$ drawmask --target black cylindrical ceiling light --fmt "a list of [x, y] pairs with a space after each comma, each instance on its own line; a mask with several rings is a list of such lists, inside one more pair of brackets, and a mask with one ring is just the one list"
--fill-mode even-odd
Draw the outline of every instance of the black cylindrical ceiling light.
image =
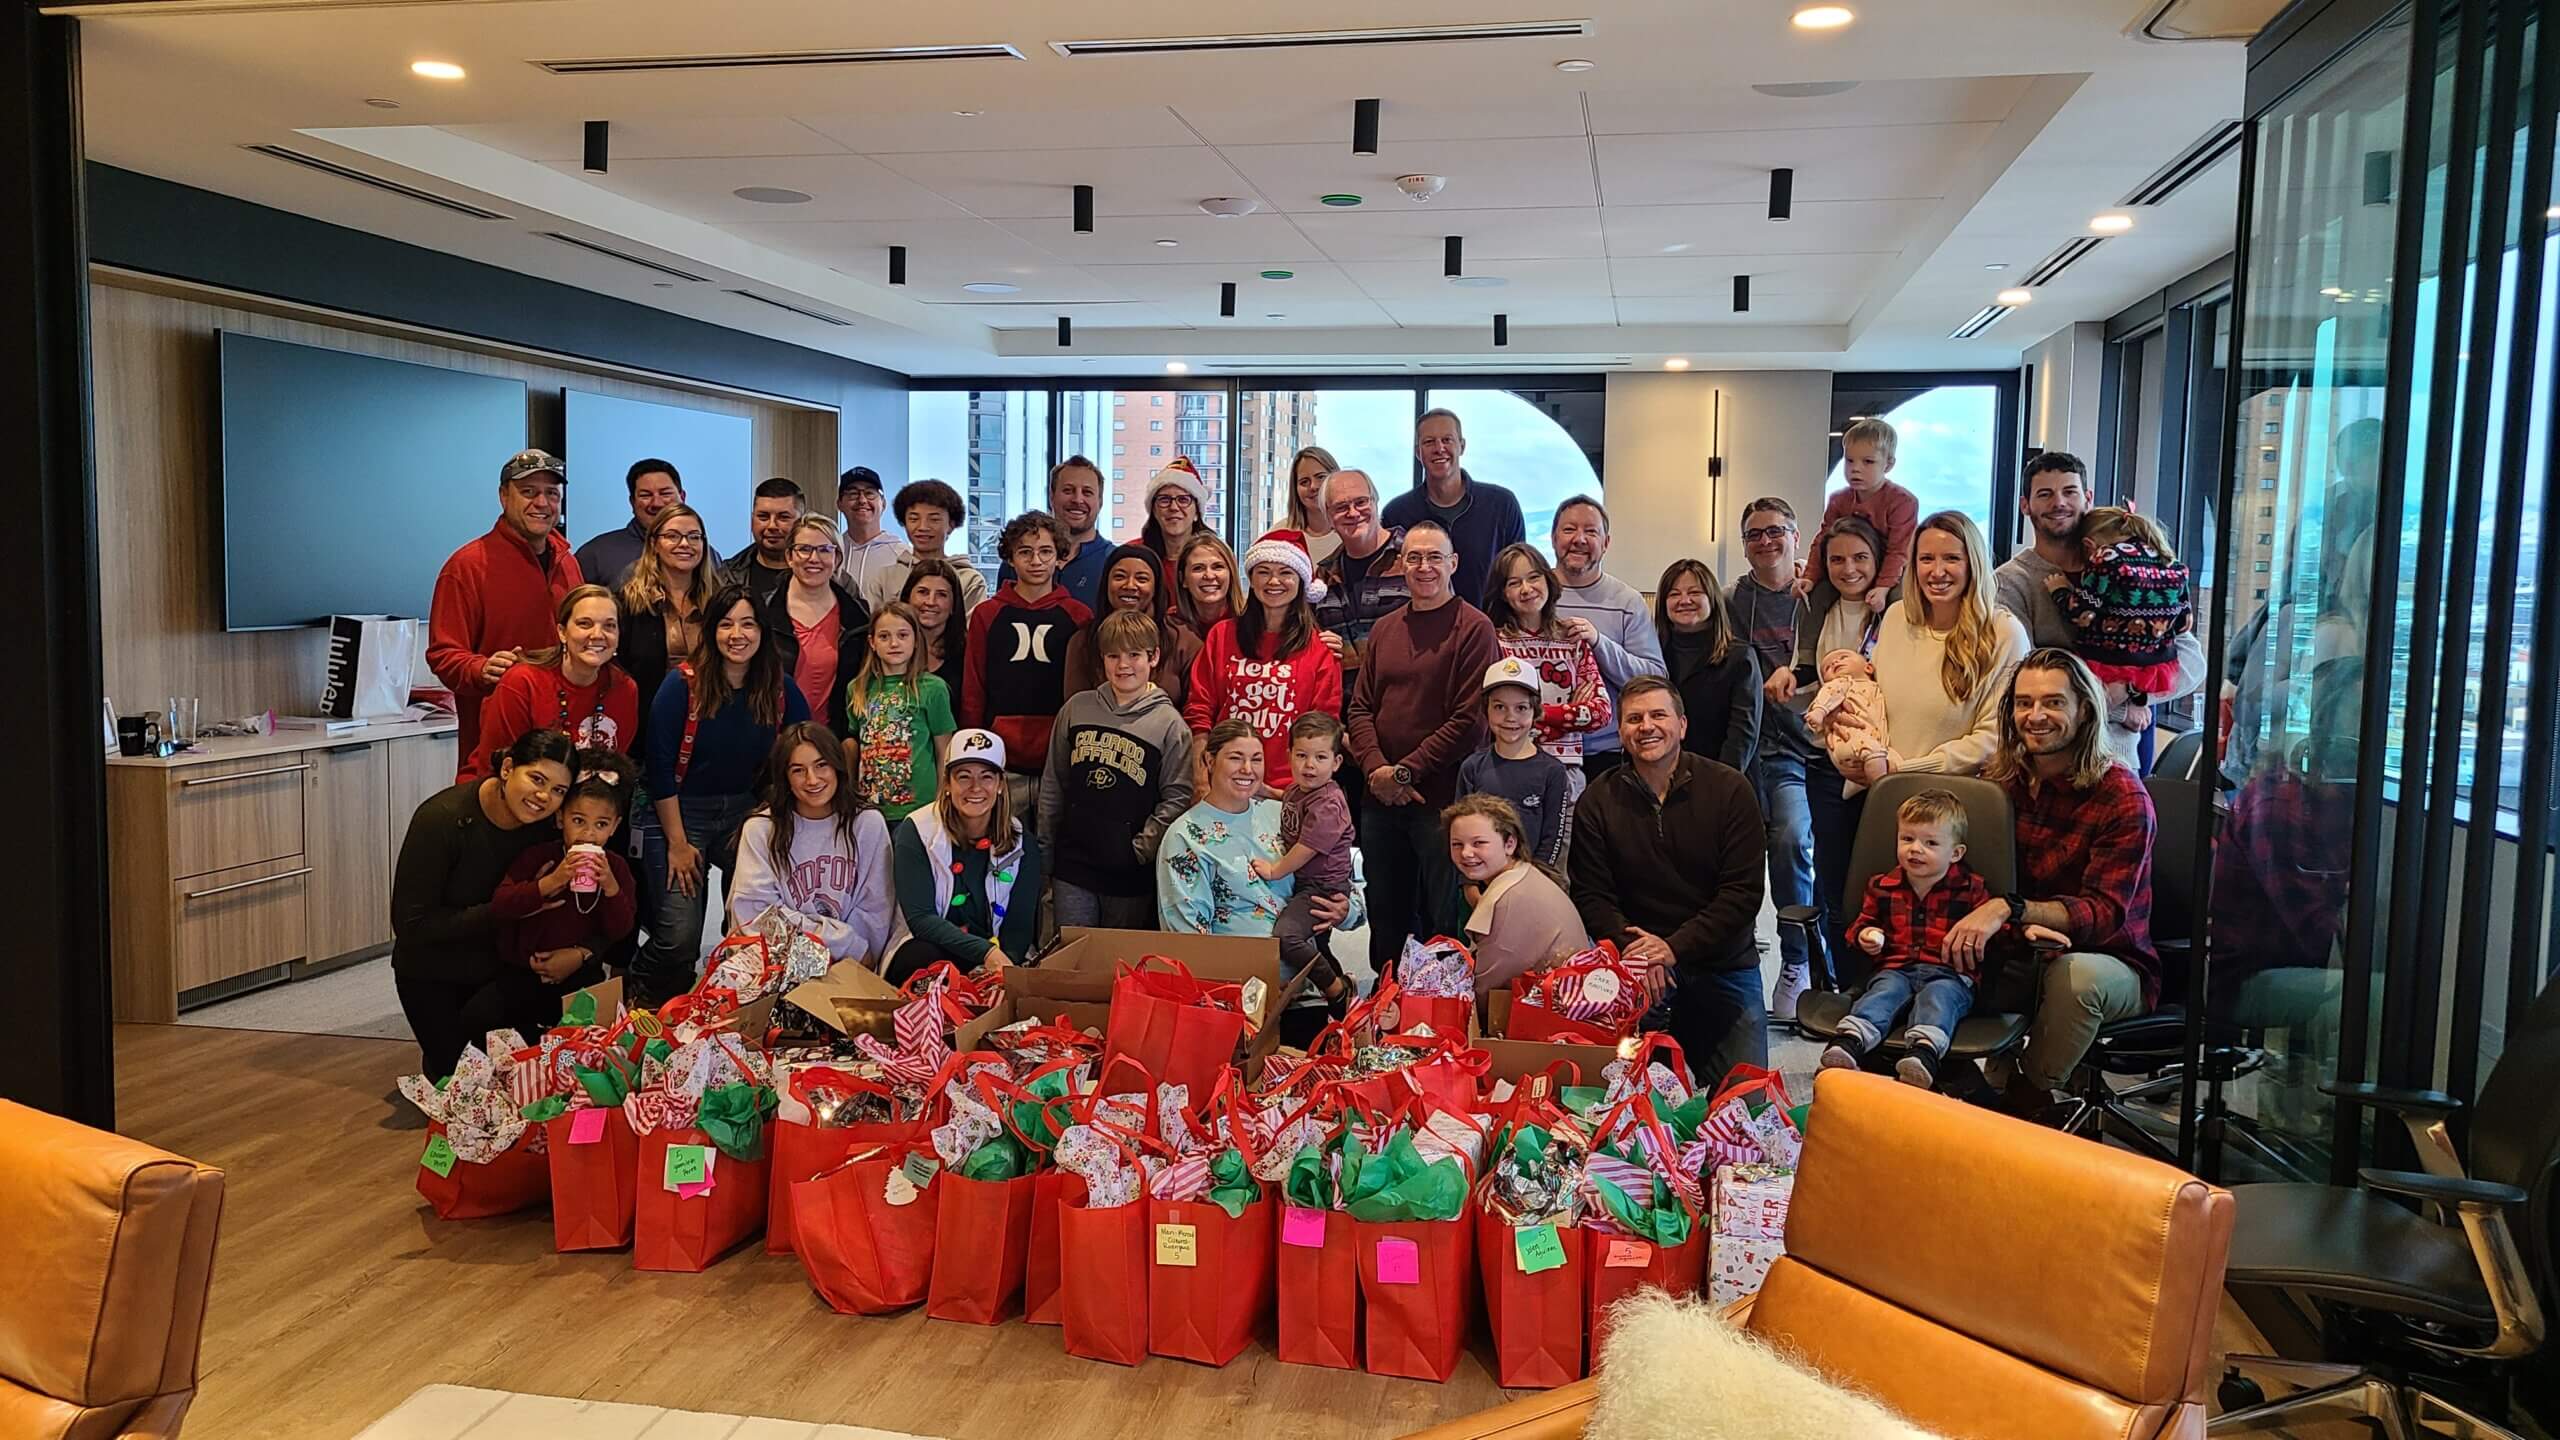
[[1072, 346], [1072, 322], [1069, 316], [1060, 316], [1057, 321], [1057, 345], [1062, 348]]
[[1786, 221], [1791, 219], [1794, 169], [1781, 166], [1770, 171], [1768, 218], [1773, 221]]
[[900, 245], [891, 245], [888, 249], [888, 283], [893, 286], [904, 286], [907, 282], [907, 247]]
[[1078, 234], [1091, 234], [1094, 230], [1094, 186], [1078, 183], [1073, 190], [1073, 231]]
[[1373, 98], [1355, 100], [1352, 153], [1358, 156], [1375, 156], [1378, 152], [1378, 143], [1381, 101]]
[[1454, 235], [1444, 237], [1444, 277], [1455, 278], [1462, 274], [1463, 237]]
[[1237, 312], [1238, 287], [1235, 282], [1221, 282], [1220, 314], [1222, 318], [1234, 318]]
[[609, 121], [591, 120], [584, 122], [583, 169], [586, 173], [607, 174], [609, 155]]
[[1736, 313], [1744, 313], [1749, 311], [1751, 302], [1750, 285], [1750, 276], [1746, 274], [1738, 274], [1733, 277], [1733, 308]]
[[1497, 313], [1492, 317], [1493, 335], [1493, 345], [1498, 348], [1507, 347], [1508, 341], [1508, 318], [1506, 313]]

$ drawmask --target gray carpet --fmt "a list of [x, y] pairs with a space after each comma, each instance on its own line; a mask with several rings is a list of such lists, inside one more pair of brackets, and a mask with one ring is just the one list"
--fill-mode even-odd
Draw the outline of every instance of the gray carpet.
[[396, 996], [389, 958], [384, 956], [305, 980], [292, 981], [181, 1013], [177, 1023], [184, 1025], [407, 1041], [412, 1037]]

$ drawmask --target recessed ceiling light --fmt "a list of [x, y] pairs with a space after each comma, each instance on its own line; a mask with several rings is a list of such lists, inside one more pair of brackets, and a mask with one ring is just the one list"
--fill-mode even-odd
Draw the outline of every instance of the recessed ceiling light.
[[1693, 248], [1693, 242], [1679, 242], [1662, 247], [1662, 253], [1669, 254], [1684, 253]]
[[1362, 196], [1350, 193], [1333, 193], [1320, 196], [1320, 203], [1329, 207], [1343, 208], [1356, 207], [1362, 203]]
[[753, 203], [775, 205], [795, 205], [809, 202], [812, 198], [809, 194], [789, 188], [761, 186], [748, 186], [735, 189], [732, 193], [736, 198]]
[[1992, 272], [2005, 271], [2008, 267], [2007, 262], [1992, 262], [1985, 264], [1982, 268], [1987, 271]]
[[2119, 212], [2111, 212], [2094, 216], [2089, 223], [2089, 228], [2093, 233], [2106, 234], [2122, 234], [2133, 228], [2134, 222], [2130, 215]]
[[1186, 374], [1189, 368], [1186, 362], [1172, 361], [1165, 365], [1165, 371], [1169, 374]]
[[2333, 285], [2324, 287], [2319, 291], [2322, 295], [2335, 297], [2345, 294], [2342, 288]]
[[2021, 306], [2031, 302], [2033, 298], [2032, 292], [2024, 288], [2003, 289], [1996, 297], [1997, 302], [2005, 306]]
[[1453, 286], [1468, 288], [1494, 288], [1507, 285], [1507, 278], [1490, 275], [1461, 275], [1447, 277], [1447, 283]]
[[395, 110], [401, 108], [400, 102], [391, 99], [378, 97], [370, 97], [363, 102], [368, 106], [374, 108], [388, 110]]
[[1839, 81], [1756, 84], [1750, 87], [1758, 93], [1774, 98], [1821, 98], [1845, 93], [1856, 88], [1859, 82], [1854, 80]]
[[1180, 244], [1180, 240], [1173, 238], [1158, 238], [1152, 243], [1159, 248], [1177, 248]]
[[1556, 62], [1554, 68], [1562, 73], [1585, 73], [1597, 68], [1595, 61], [1582, 58], [1570, 58]]
[[1017, 293], [1020, 287], [1010, 282], [967, 282], [960, 287], [966, 292], [980, 294], [1008, 294]]
[[1677, 371], [1689, 368], [1691, 362], [1685, 357], [1675, 356], [1667, 358], [1664, 362], [1664, 369]]
[[1260, 278], [1269, 281], [1287, 281], [1294, 278], [1294, 272], [1286, 269], [1267, 269], [1260, 272]]
[[1843, 5], [1817, 4], [1803, 7], [1794, 12], [1792, 19], [1795, 28], [1810, 30], [1830, 30], [1842, 28], [1852, 23], [1855, 17], [1853, 12]]
[[983, 112], [977, 109], [956, 109], [951, 112], [954, 116], [968, 118], [980, 116]]
[[412, 63], [410, 67], [412, 73], [423, 78], [447, 81], [462, 80], [466, 73], [463, 67], [453, 62], [438, 60], [420, 60]]

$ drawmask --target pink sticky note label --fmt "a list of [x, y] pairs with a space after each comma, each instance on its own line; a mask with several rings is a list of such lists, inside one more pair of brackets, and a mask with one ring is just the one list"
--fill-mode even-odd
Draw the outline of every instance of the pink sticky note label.
[[1376, 1245], [1376, 1268], [1379, 1284], [1420, 1284], [1418, 1248], [1414, 1241], [1398, 1238], [1382, 1238]]
[[1326, 1230], [1326, 1211], [1289, 1205], [1283, 1212], [1282, 1244], [1307, 1248], [1320, 1248], [1324, 1245]]
[[1602, 1268], [1642, 1268], [1650, 1263], [1653, 1249], [1647, 1242], [1625, 1239], [1613, 1239], [1609, 1241]]
[[707, 1178], [701, 1182], [679, 1186], [675, 1192], [680, 1200], [687, 1200], [707, 1194], [714, 1188], [715, 1180]]
[[569, 1133], [569, 1143], [573, 1145], [589, 1145], [601, 1142], [605, 1134], [610, 1112], [604, 1109], [591, 1107], [570, 1112], [572, 1122]]

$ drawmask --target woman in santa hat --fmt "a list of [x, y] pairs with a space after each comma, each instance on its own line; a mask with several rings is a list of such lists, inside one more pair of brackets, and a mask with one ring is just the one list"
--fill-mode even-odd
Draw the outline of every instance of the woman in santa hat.
[[1187, 538], [1201, 529], [1207, 506], [1207, 490], [1188, 457], [1178, 456], [1155, 475], [1147, 491], [1147, 517], [1139, 541], [1157, 556], [1166, 594], [1176, 590], [1173, 562]]
[[1265, 786], [1272, 795], [1286, 790], [1292, 781], [1288, 729], [1300, 715], [1315, 712], [1339, 715], [1343, 699], [1343, 670], [1316, 623], [1312, 601], [1322, 596], [1302, 534], [1276, 529], [1255, 542], [1242, 559], [1252, 599], [1240, 616], [1213, 625], [1192, 670], [1184, 717], [1195, 734], [1204, 735], [1222, 720], [1241, 719], [1250, 724], [1265, 748]]

